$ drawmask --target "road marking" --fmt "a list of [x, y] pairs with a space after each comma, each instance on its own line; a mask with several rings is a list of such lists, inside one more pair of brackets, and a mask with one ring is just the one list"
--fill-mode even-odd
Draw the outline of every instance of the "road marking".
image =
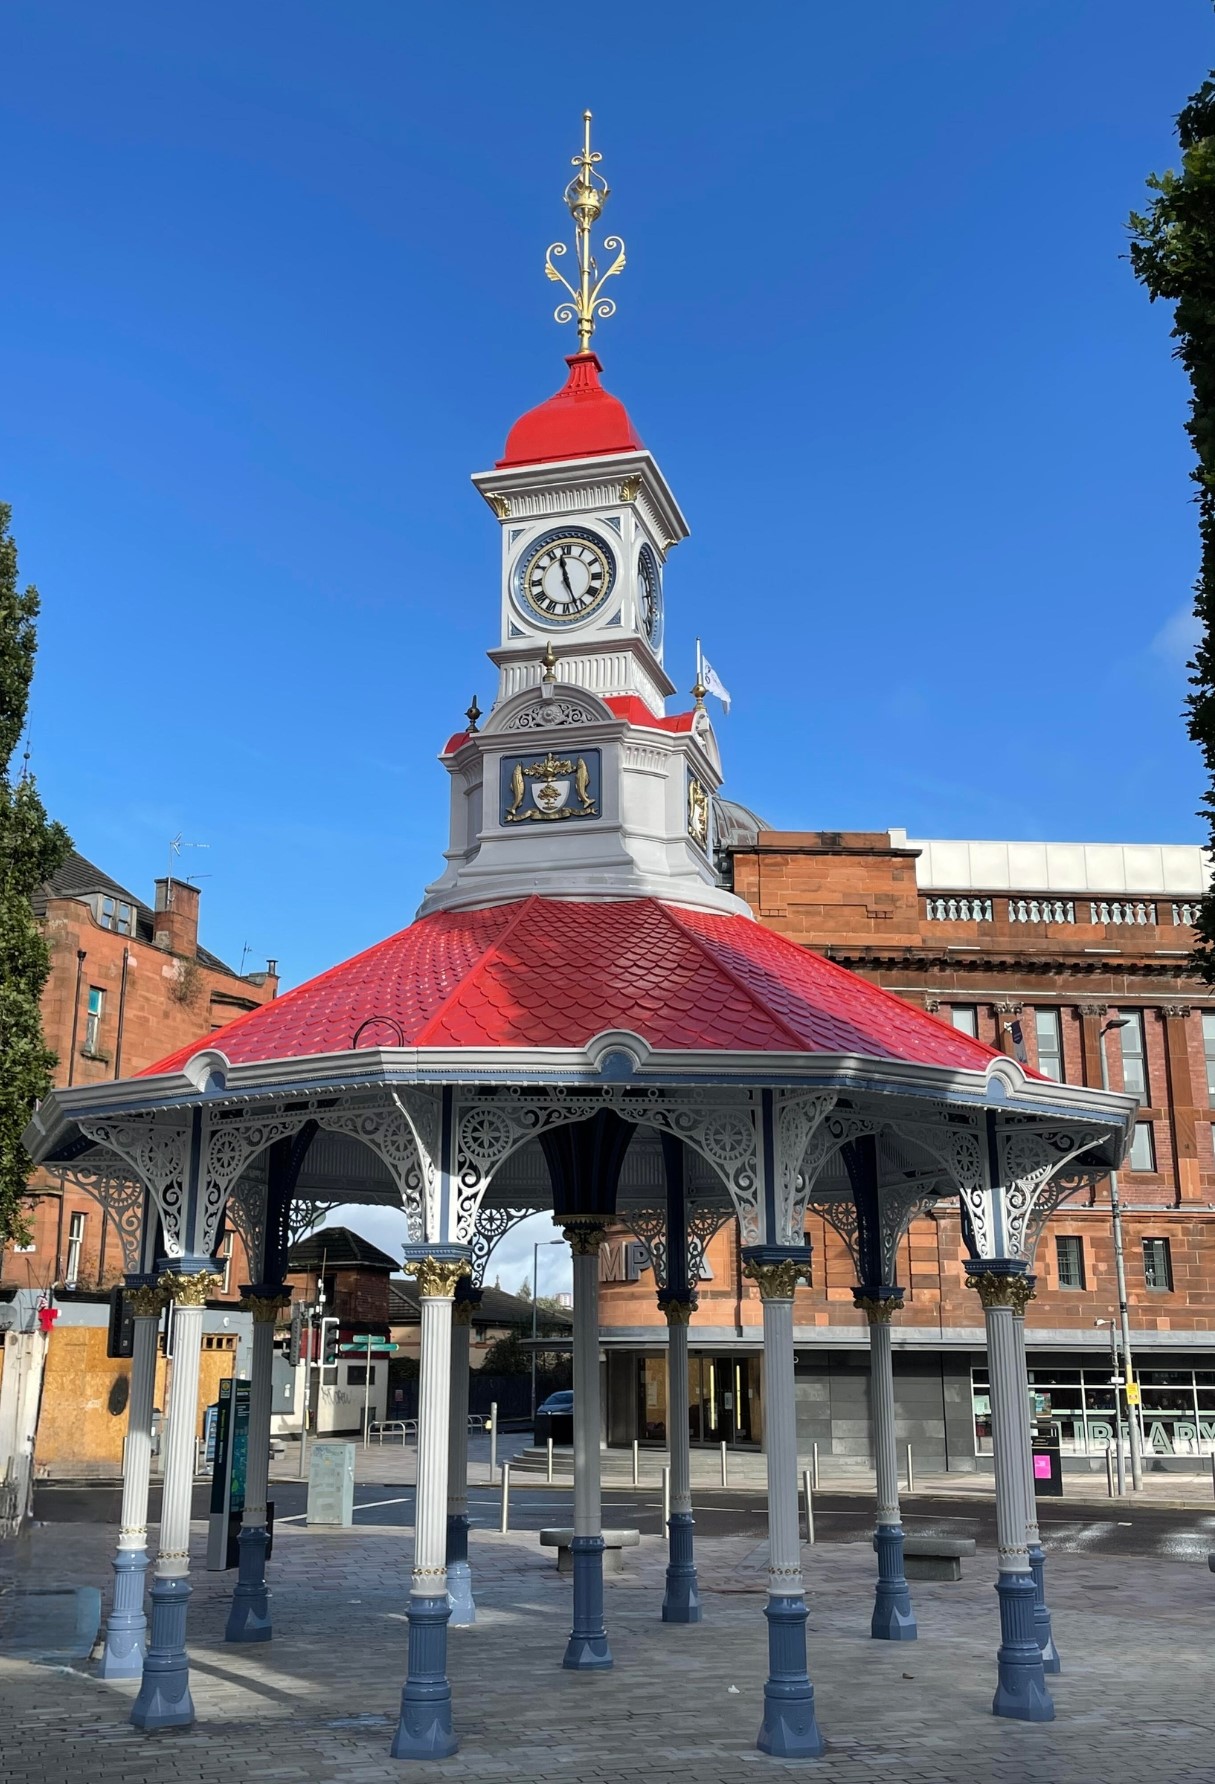
[[[371, 1502], [356, 1502], [352, 1508], [356, 1513], [366, 1509], [376, 1509], [384, 1506], [408, 1503], [413, 1495], [407, 1495], [403, 1497]], [[306, 1521], [307, 1515], [306, 1511], [298, 1514], [292, 1514], [276, 1518], [274, 1523], [279, 1524], [300, 1521]]]

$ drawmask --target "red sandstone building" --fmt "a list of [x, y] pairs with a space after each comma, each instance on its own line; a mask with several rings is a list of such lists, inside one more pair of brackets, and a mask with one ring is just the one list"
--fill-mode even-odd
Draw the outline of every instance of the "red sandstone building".
[[[42, 1000], [46, 1044], [58, 1055], [55, 1086], [90, 1083], [132, 1075], [191, 1039], [273, 999], [278, 989], [275, 961], [265, 971], [242, 976], [198, 942], [199, 888], [174, 878], [157, 879], [151, 908], [79, 854], [73, 853], [34, 903], [51, 951], [51, 971]], [[121, 1280], [122, 1260], [117, 1237], [94, 1200], [71, 1187], [63, 1194], [58, 1178], [42, 1171], [31, 1180], [32, 1244], [0, 1251], [0, 1280], [8, 1289], [100, 1288]], [[230, 1232], [224, 1238], [225, 1278], [220, 1298], [237, 1298], [246, 1267], [239, 1239]]]
[[[1145, 1450], [1166, 1467], [1215, 1447], [1215, 994], [1186, 971], [1195, 907], [1210, 874], [1198, 847], [913, 840], [898, 830], [876, 833], [772, 832], [741, 807], [722, 803], [717, 815], [720, 869], [762, 922], [1047, 1073], [1072, 1083], [1100, 1084], [1103, 1045], [1110, 1088], [1138, 1093], [1143, 1113], [1120, 1189], [1135, 1366], [1142, 1386]], [[926, 1468], [974, 1469], [990, 1451], [986, 1358], [964, 1274], [956, 1201], [912, 1226], [900, 1271], [908, 1302], [893, 1331], [900, 1434]], [[1037, 1256], [1038, 1291], [1026, 1321], [1038, 1412], [1058, 1420], [1071, 1465], [1100, 1467], [1114, 1418], [1109, 1322], [1117, 1313], [1108, 1183], [1062, 1207], [1047, 1226]], [[813, 1215], [814, 1279], [796, 1301], [799, 1442], [843, 1463], [868, 1461], [868, 1330], [852, 1305], [853, 1266], [841, 1237]], [[692, 1441], [747, 1445], [762, 1442], [761, 1305], [742, 1275], [733, 1223], [712, 1241], [691, 1332]], [[622, 1231], [606, 1250], [602, 1296], [610, 1442], [666, 1440], [664, 1336], [643, 1251]]]

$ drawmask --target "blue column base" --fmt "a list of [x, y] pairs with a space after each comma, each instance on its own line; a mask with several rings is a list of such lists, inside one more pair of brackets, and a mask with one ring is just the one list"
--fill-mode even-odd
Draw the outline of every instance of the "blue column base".
[[826, 1747], [815, 1717], [814, 1690], [807, 1673], [805, 1627], [808, 1614], [803, 1595], [770, 1597], [764, 1611], [768, 1622], [769, 1676], [764, 1688], [764, 1716], [756, 1744], [759, 1750], [775, 1757], [801, 1759], [818, 1758]]
[[563, 1668], [573, 1670], [607, 1669], [614, 1665], [604, 1623], [603, 1563], [604, 1542], [601, 1534], [588, 1537], [575, 1536], [571, 1543], [573, 1570], [573, 1627], [563, 1659]]
[[1044, 1672], [1048, 1674], [1061, 1673], [1061, 1662], [1053, 1638], [1051, 1614], [1046, 1602], [1044, 1579], [1045, 1554], [1040, 1544], [1030, 1545], [1029, 1552], [1030, 1569], [1034, 1581], [1035, 1593], [1034, 1623], [1036, 1636], [1042, 1655]]
[[186, 1577], [155, 1578], [150, 1593], [152, 1608], [149, 1643], [143, 1666], [141, 1685], [129, 1716], [133, 1726], [148, 1730], [192, 1725], [195, 1714], [189, 1686], [189, 1664], [185, 1644], [186, 1612], [192, 1589]]
[[1035, 1590], [1032, 1573], [1001, 1573], [996, 1586], [999, 1597], [1002, 1641], [998, 1654], [998, 1685], [993, 1701], [993, 1715], [1034, 1722], [1049, 1722], [1055, 1719], [1055, 1707], [1045, 1683], [1042, 1653], [1036, 1635], [1034, 1617]]
[[459, 1742], [453, 1731], [451, 1687], [446, 1675], [447, 1626], [450, 1614], [446, 1594], [440, 1597], [410, 1597], [408, 1612], [408, 1651], [407, 1678], [402, 1693], [400, 1720], [389, 1752], [393, 1758], [431, 1760], [449, 1757], [458, 1750]]
[[269, 1538], [267, 1529], [262, 1525], [240, 1530], [239, 1538], [239, 1571], [223, 1639], [228, 1642], [268, 1642], [272, 1637], [270, 1598], [265, 1577], [265, 1559]]
[[661, 1621], [686, 1624], [699, 1623], [702, 1614], [698, 1590], [698, 1579], [693, 1557], [694, 1518], [690, 1512], [671, 1513], [668, 1524], [669, 1554]]
[[476, 1620], [476, 1609], [472, 1591], [471, 1572], [468, 1560], [468, 1534], [471, 1520], [464, 1514], [449, 1514], [447, 1520], [446, 1557], [450, 1626], [465, 1627], [473, 1625]]
[[894, 1641], [915, 1641], [919, 1636], [902, 1560], [904, 1533], [901, 1525], [877, 1525], [873, 1541], [878, 1558], [878, 1578], [875, 1589], [875, 1601], [871, 1621], [871, 1638]]
[[147, 1621], [144, 1611], [145, 1576], [150, 1561], [145, 1547], [138, 1550], [119, 1550], [112, 1564], [116, 1577], [112, 1612], [107, 1620], [104, 1649], [99, 1666], [99, 1676], [106, 1679], [142, 1677], [146, 1649]]

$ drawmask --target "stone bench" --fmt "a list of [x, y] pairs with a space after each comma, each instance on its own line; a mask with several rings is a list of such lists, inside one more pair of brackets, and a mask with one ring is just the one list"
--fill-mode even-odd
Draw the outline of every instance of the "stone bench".
[[[635, 1529], [606, 1529], [601, 1532], [604, 1543], [603, 1568], [605, 1574], [620, 1574], [623, 1570], [623, 1548], [640, 1545], [640, 1532]], [[571, 1546], [574, 1535], [573, 1527], [543, 1528], [539, 1533], [540, 1547], [557, 1548], [557, 1568], [560, 1573], [570, 1573], [574, 1569]]]
[[907, 1579], [934, 1580], [959, 1580], [962, 1576], [961, 1560], [976, 1555], [976, 1541], [972, 1538], [958, 1538], [939, 1536], [905, 1536], [903, 1547], [904, 1571]]

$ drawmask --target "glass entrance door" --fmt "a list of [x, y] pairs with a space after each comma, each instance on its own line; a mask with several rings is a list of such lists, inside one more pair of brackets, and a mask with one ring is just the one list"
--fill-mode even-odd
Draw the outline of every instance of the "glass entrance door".
[[762, 1440], [762, 1404], [760, 1359], [754, 1356], [702, 1355], [690, 1357], [690, 1402], [692, 1410], [691, 1442], [716, 1446], [723, 1442], [733, 1446], [755, 1446]]

